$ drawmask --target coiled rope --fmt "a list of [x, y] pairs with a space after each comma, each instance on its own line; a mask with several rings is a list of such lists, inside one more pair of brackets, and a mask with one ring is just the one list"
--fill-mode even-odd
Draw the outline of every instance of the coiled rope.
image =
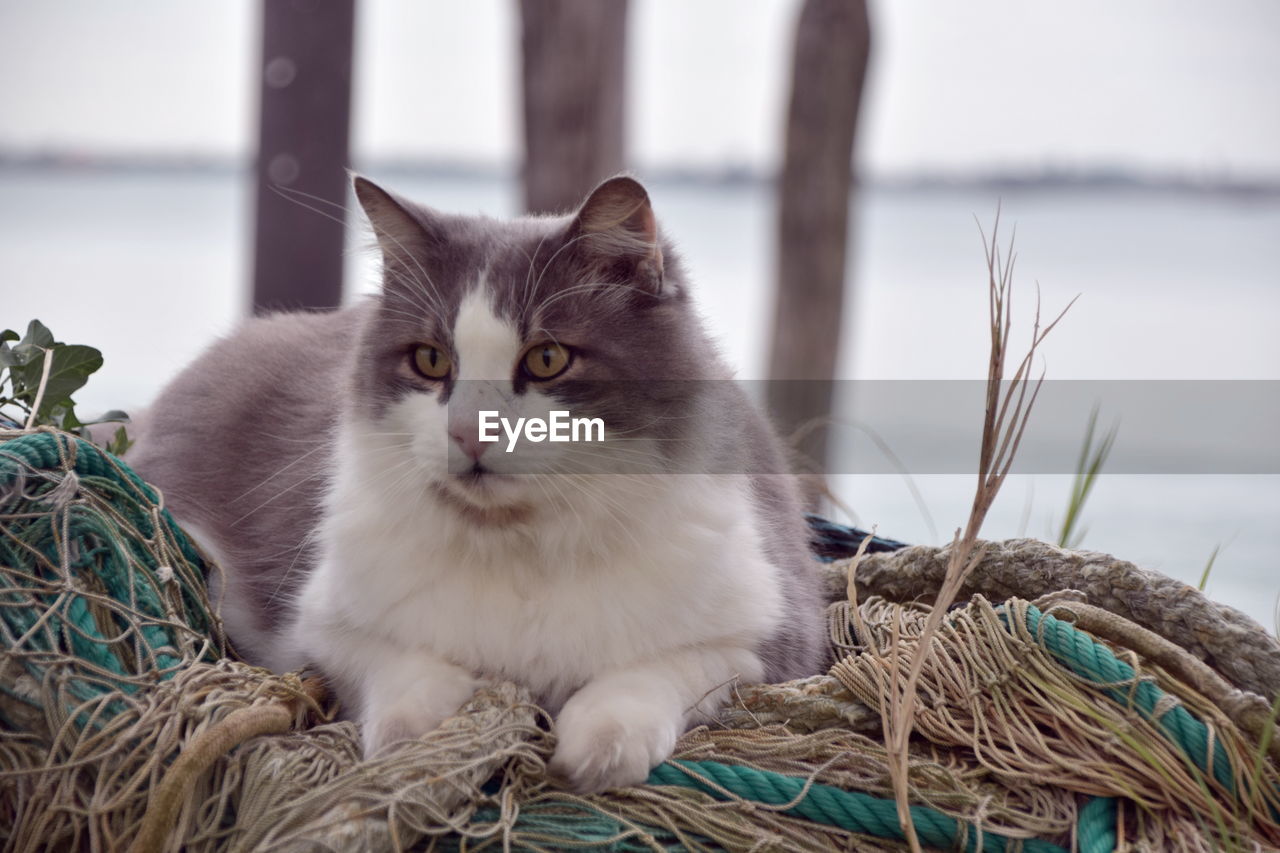
[[[1101, 687], [1108, 698], [1154, 722], [1196, 767], [1211, 774], [1228, 791], [1235, 791], [1229, 756], [1212, 738], [1208, 726], [1179, 703], [1169, 701], [1166, 693], [1149, 679], [1136, 680], [1133, 668], [1119, 658], [1104, 644], [1065, 621], [1027, 605], [1024, 618], [1027, 629], [1052, 656], [1073, 673]], [[893, 800], [744, 766], [705, 761], [670, 761], [654, 769], [647, 782], [652, 785], [673, 785], [698, 789], [724, 800], [740, 799], [784, 807], [786, 813], [857, 832], [897, 840], [904, 839]], [[923, 842], [936, 847], [952, 847], [963, 842], [966, 850], [1002, 853], [1013, 840], [988, 832], [982, 832], [928, 806], [912, 805], [909, 810], [917, 833]], [[1115, 850], [1117, 799], [1095, 796], [1080, 809], [1077, 827], [1080, 850], [1092, 853]], [[1045, 840], [1022, 840], [1024, 850], [1046, 853], [1063, 849]], [[1007, 621], [1011, 611], [1001, 607], [1002, 617]]]
[[[740, 799], [785, 807], [785, 813], [864, 834], [898, 840], [907, 838], [898, 824], [895, 800], [845, 790], [799, 778], [742, 766], [706, 761], [669, 761], [654, 769], [648, 779], [649, 785], [673, 785], [695, 788], [723, 800]], [[963, 841], [965, 850], [987, 853], [1004, 853], [1012, 840], [990, 832], [980, 832], [931, 807], [912, 805], [910, 809], [913, 823], [922, 842], [934, 847], [952, 848]], [[1023, 850], [1033, 853], [1067, 853], [1060, 845], [1035, 839], [1020, 840]]]

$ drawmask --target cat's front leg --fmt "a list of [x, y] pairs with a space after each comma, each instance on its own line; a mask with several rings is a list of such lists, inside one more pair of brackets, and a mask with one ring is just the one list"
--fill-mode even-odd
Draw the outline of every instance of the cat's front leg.
[[470, 672], [422, 650], [396, 650], [369, 662], [368, 669], [360, 679], [360, 721], [364, 754], [366, 758], [378, 755], [397, 742], [419, 737], [433, 730], [471, 698], [480, 683]]
[[551, 762], [552, 771], [567, 779], [576, 791], [588, 793], [643, 783], [654, 766], [670, 757], [677, 739], [690, 722], [710, 721], [722, 705], [736, 681], [759, 681], [764, 669], [755, 652], [730, 646], [675, 650], [655, 660], [597, 675], [566, 702], [556, 719], [557, 746]]

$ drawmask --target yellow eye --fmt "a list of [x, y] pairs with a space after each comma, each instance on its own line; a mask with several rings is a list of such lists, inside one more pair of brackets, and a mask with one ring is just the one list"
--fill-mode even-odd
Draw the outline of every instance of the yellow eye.
[[523, 359], [523, 366], [528, 375], [535, 380], [548, 380], [560, 374], [569, 366], [571, 359], [571, 351], [567, 348], [555, 343], [547, 342], [536, 345], [528, 350]]
[[438, 380], [446, 378], [449, 374], [451, 369], [451, 361], [449, 356], [441, 349], [433, 345], [424, 344], [416, 347], [413, 353], [413, 366], [420, 374], [429, 379]]

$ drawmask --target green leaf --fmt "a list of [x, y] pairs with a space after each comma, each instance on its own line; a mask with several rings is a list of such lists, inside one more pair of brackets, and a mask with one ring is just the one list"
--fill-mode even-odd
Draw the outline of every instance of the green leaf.
[[112, 422], [128, 423], [130, 419], [129, 415], [125, 412], [121, 410], [110, 410], [105, 413], [90, 421], [86, 422], [87, 425], [91, 425]]
[[[100, 351], [92, 347], [81, 345], [60, 345], [53, 348], [53, 360], [37, 418], [42, 418], [57, 406], [70, 403], [71, 395], [85, 385], [90, 375], [99, 369], [103, 362]], [[22, 394], [33, 403], [38, 393], [43, 371], [43, 357], [24, 365], [21, 370], [21, 380], [25, 386]]]
[[1197, 588], [1202, 592], [1204, 592], [1209, 578], [1221, 548], [1221, 543], [1215, 545], [1208, 559], [1203, 571]]
[[[37, 320], [32, 320], [29, 324], [25, 335], [20, 342], [10, 349], [6, 342], [3, 347], [11, 354], [5, 357], [5, 366], [12, 367], [24, 366], [38, 360], [44, 350], [53, 347], [56, 343], [50, 330]], [[6, 330], [8, 334], [13, 334], [10, 330]]]
[[17, 345], [10, 351], [16, 356], [17, 362], [14, 366], [20, 366], [28, 364], [41, 358], [45, 350], [30, 344], [24, 342]]
[[123, 456], [127, 451], [135, 442], [129, 438], [125, 426], [120, 426], [115, 432], [114, 436], [107, 444], [105, 449], [109, 452], [117, 456]]
[[82, 434], [82, 429], [84, 425], [79, 419], [74, 411], [73, 404], [69, 401], [54, 410], [54, 418], [56, 423], [59, 428], [78, 434]]
[[56, 342], [52, 332], [38, 320], [34, 319], [29, 322], [26, 334], [21, 342], [21, 346], [46, 349], [54, 346]]
[[8, 342], [0, 343], [0, 367], [8, 368], [21, 367], [42, 353], [40, 349], [20, 343], [17, 347], [10, 347]]
[[[62, 344], [55, 339], [51, 330], [38, 320], [31, 320], [22, 339], [11, 329], [0, 331], [0, 405], [9, 421], [29, 423], [36, 397], [40, 396], [39, 412], [34, 412], [34, 424], [52, 426], [81, 435], [87, 435], [86, 425], [76, 414], [72, 397], [103, 364], [101, 351], [89, 346]], [[128, 420], [127, 413], [111, 409], [96, 422], [120, 422]], [[129, 442], [126, 435], [118, 435], [117, 440], [124, 449]]]

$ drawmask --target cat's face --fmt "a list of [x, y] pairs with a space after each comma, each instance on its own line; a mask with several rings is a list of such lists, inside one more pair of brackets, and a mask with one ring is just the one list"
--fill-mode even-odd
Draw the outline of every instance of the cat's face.
[[[439, 214], [399, 199], [358, 178], [356, 192], [373, 225], [384, 257], [384, 285], [377, 310], [362, 336], [354, 385], [355, 414], [399, 459], [386, 467], [401, 481], [388, 488], [428, 491], [465, 514], [496, 518], [513, 517], [571, 497], [585, 475], [630, 475], [668, 471], [690, 436], [693, 381], [710, 375], [714, 359], [689, 304], [675, 260], [663, 248], [646, 191], [631, 178], [614, 178], [595, 189], [575, 216], [504, 221]], [[532, 440], [539, 432], [522, 430], [513, 442], [509, 429], [538, 420], [554, 427], [558, 416], [570, 441]], [[498, 441], [479, 441], [483, 433]]]

